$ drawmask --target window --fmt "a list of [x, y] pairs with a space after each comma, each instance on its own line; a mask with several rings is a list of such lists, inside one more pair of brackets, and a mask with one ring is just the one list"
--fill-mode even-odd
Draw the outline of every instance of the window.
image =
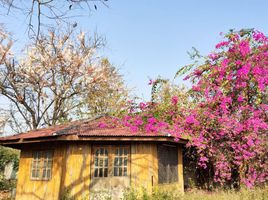
[[94, 164], [94, 177], [107, 177], [108, 175], [108, 150], [105, 148], [99, 148], [95, 150]]
[[118, 147], [120, 148], [116, 148], [115, 152], [114, 163], [114, 176], [127, 176], [127, 171], [128, 155], [128, 149], [125, 147]]
[[158, 148], [158, 181], [160, 184], [163, 183], [170, 183], [177, 182], [178, 180], [178, 149], [176, 146], [168, 145], [159, 145]]
[[123, 177], [128, 175], [128, 161], [129, 147], [125, 146], [112, 146], [106, 145], [108, 146], [94, 147], [93, 153], [94, 152], [93, 164], [94, 168], [93, 171], [93, 175], [95, 178], [112, 177]]
[[52, 171], [52, 162], [53, 152], [51, 151], [37, 151], [33, 153], [33, 157], [31, 169], [31, 179], [36, 180], [49, 180], [51, 179]]
[[41, 152], [34, 152], [33, 157], [32, 168], [31, 173], [31, 177], [34, 179], [36, 179], [40, 177], [41, 160]]

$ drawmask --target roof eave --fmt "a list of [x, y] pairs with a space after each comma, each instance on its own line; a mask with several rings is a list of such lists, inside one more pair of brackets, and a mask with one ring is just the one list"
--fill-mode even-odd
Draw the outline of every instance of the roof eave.
[[20, 146], [24, 144], [39, 143], [46, 142], [67, 141], [134, 141], [139, 142], [137, 141], [152, 142], [170, 142], [182, 144], [185, 144], [189, 141], [186, 139], [181, 139], [177, 141], [175, 141], [173, 137], [159, 136], [107, 136], [88, 136], [68, 135], [59, 135], [61, 136], [56, 135], [56, 136], [43, 137], [33, 138], [24, 138], [16, 139], [12, 140], [0, 141], [0, 145], [16, 148], [16, 146]]

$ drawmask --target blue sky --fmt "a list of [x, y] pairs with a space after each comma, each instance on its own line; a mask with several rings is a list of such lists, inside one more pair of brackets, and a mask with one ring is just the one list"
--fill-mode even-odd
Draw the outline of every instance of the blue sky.
[[[209, 53], [220, 39], [219, 32], [226, 32], [231, 28], [239, 29], [244, 28], [255, 28], [267, 34], [268, 30], [267, 21], [268, 23], [268, 0], [227, 0], [223, 1], [207, 0], [172, 0], [168, 1], [142, 0], [139, 1], [113, 0], [108, 1], [109, 8], [98, 4], [98, 11], [93, 11], [90, 16], [69, 19], [72, 21], [77, 21], [80, 29], [91, 33], [96, 31], [101, 35], [105, 36], [107, 40], [107, 46], [103, 53], [108, 56], [112, 62], [120, 68], [129, 87], [135, 88], [134, 92], [138, 95], [148, 100], [150, 93], [150, 87], [147, 85], [149, 78], [154, 78], [160, 75], [166, 78], [172, 78], [178, 69], [182, 66], [190, 62], [187, 52], [194, 46], [203, 54]], [[23, 16], [13, 12], [10, 16], [0, 15], [0, 22], [4, 23], [7, 29], [13, 33], [19, 47], [27, 41], [26, 24], [27, 20]], [[2, 106], [6, 103], [2, 101]]]

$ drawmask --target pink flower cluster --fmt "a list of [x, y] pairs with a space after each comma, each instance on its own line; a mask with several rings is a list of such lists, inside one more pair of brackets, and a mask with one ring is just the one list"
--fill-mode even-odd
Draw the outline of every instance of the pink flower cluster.
[[[252, 34], [247, 34], [241, 35], [237, 33], [231, 33], [225, 38], [226, 40], [216, 45], [216, 53], [210, 54], [203, 65], [197, 68], [190, 74], [185, 79], [193, 80], [192, 92], [195, 102], [195, 106], [184, 109], [178, 107], [178, 96], [172, 96], [170, 100], [171, 105], [161, 112], [147, 103], [141, 103], [139, 106], [141, 111], [135, 114], [131, 113], [122, 119], [123, 125], [129, 127], [134, 131], [142, 130], [148, 133], [153, 133], [157, 134], [168, 133], [175, 137], [176, 141], [180, 139], [181, 135], [188, 135], [191, 139], [187, 146], [196, 148], [198, 153], [198, 167], [206, 169], [209, 163], [213, 166], [214, 174], [214, 181], [223, 184], [233, 180], [233, 170], [240, 176], [241, 183], [249, 187], [260, 184], [268, 181], [267, 144], [268, 122], [268, 42], [267, 37], [255, 30]], [[150, 84], [154, 84], [151, 79]]]

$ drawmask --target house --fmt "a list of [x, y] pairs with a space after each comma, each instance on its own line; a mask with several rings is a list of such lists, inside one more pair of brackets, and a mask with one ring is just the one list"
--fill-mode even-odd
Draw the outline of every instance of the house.
[[115, 199], [122, 197], [123, 190], [128, 187], [143, 188], [150, 192], [155, 187], [159, 186], [168, 187], [172, 186], [183, 193], [183, 176], [182, 147], [187, 141], [183, 139], [175, 142], [173, 136], [161, 134], [157, 135], [148, 133], [133, 132], [126, 128], [101, 128], [99, 125], [103, 118], [87, 121], [79, 121], [47, 128], [35, 130], [12, 136], [0, 138], [1, 145], [21, 150], [16, 193], [16, 200], [39, 200], [43, 199], [56, 200], [68, 195], [76, 199], [94, 199], [93, 196], [98, 193], [106, 192]]

